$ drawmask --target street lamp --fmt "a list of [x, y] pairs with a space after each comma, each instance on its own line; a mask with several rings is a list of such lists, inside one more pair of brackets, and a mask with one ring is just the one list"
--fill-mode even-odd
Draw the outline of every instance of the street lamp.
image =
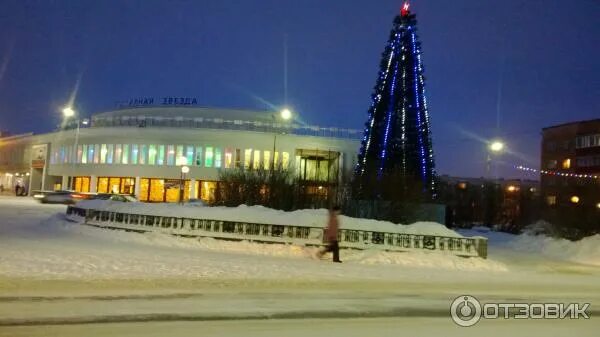
[[75, 111], [71, 106], [67, 106], [62, 109], [62, 114], [63, 112], [64, 117], [69, 118], [74, 116], [76, 112]]
[[493, 155], [499, 155], [505, 148], [505, 143], [500, 140], [496, 139], [489, 142], [487, 148], [486, 171], [488, 178], [491, 178], [491, 174], [492, 158]]
[[[284, 107], [279, 113], [279, 114], [278, 118], [285, 122], [289, 122], [293, 117], [294, 115], [290, 109], [286, 107]], [[278, 132], [276, 130], [274, 133], [273, 150], [271, 162], [271, 171], [275, 171], [275, 158], [276, 146], [277, 136]], [[274, 113], [272, 116], [275, 121], [277, 117]]]
[[[85, 127], [89, 124], [89, 120], [87, 118], [80, 120], [82, 119], [77, 118], [75, 122], [76, 122], [76, 130], [74, 146], [73, 153], [72, 164], [74, 167], [77, 163], [78, 157], [78, 144], [80, 132], [80, 126], [82, 123]], [[67, 106], [62, 109], [63, 115], [65, 119], [65, 126], [68, 119], [75, 117], [77, 113], [71, 106]], [[71, 185], [75, 184], [72, 180]], [[74, 175], [73, 178], [74, 180]]]
[[183, 197], [184, 195], [183, 190], [185, 178], [186, 174], [189, 173], [190, 168], [187, 165], [187, 157], [183, 156], [181, 156], [176, 159], [176, 164], [177, 166], [181, 166], [180, 171], [179, 194], [179, 203], [183, 205]]

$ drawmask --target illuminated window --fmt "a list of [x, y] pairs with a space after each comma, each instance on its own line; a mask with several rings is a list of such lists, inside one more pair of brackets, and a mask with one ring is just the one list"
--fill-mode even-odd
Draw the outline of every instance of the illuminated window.
[[122, 164], [128, 164], [129, 162], [129, 144], [123, 144], [122, 159]]
[[269, 151], [263, 151], [263, 167], [266, 169], [270, 169], [271, 167], [271, 152]]
[[277, 169], [278, 169], [280, 164], [279, 161], [279, 152], [277, 151], [275, 152], [274, 153], [274, 168]]
[[464, 182], [460, 182], [458, 185], [459, 190], [460, 189], [464, 189], [463, 190], [467, 188], [467, 184]]
[[119, 164], [121, 163], [122, 151], [122, 146], [121, 144], [117, 144], [115, 145], [114, 156], [114, 162], [115, 164]]
[[215, 148], [215, 168], [220, 168], [222, 165], [222, 152], [220, 148]]
[[290, 156], [288, 152], [282, 152], [282, 168], [284, 169], [288, 169], [289, 163], [289, 156]]
[[98, 164], [100, 160], [100, 146], [99, 144], [95, 144], [94, 147], [94, 156], [93, 160], [95, 164]]
[[240, 168], [241, 166], [241, 159], [242, 161], [241, 155], [241, 151], [240, 149], [236, 149], [235, 152], [235, 166], [236, 168]]
[[568, 159], [563, 160], [562, 164], [562, 168], [565, 169], [570, 169], [571, 165], [571, 161], [568, 157]]
[[197, 146], [196, 148], [196, 152], [195, 165], [198, 166], [202, 166], [202, 148], [201, 146]]
[[138, 164], [139, 151], [138, 146], [137, 144], [132, 144], [131, 147], [131, 164]]
[[139, 160], [139, 164], [146, 164], [147, 152], [147, 145], [143, 144], [144, 145], [140, 145], [140, 151]]
[[175, 165], [175, 146], [173, 145], [168, 145], [167, 148], [167, 165], [171, 166], [174, 165]]
[[100, 163], [102, 164], [106, 163], [107, 147], [107, 145], [105, 144], [101, 144], [100, 157]]
[[572, 196], [570, 199], [570, 201], [574, 204], [576, 204], [580, 202], [580, 198], [577, 196]]
[[244, 156], [244, 167], [245, 169], [249, 169], [251, 164], [252, 153], [252, 149], [245, 149]]
[[213, 165], [213, 161], [214, 157], [213, 148], [211, 147], [206, 147], [205, 152], [205, 167], [212, 167]]
[[165, 151], [165, 146], [163, 145], [159, 145], [158, 148], [158, 156], [156, 162], [157, 165], [164, 165]]
[[253, 159], [253, 168], [255, 169], [259, 169], [260, 167], [261, 162], [260, 161], [260, 150], [254, 150]]
[[151, 165], [155, 165], [156, 163], [156, 156], [157, 154], [156, 145], [149, 145], [148, 154], [148, 164]]
[[186, 165], [192, 165], [194, 162], [194, 147], [192, 146], [187, 146], [185, 155], [186, 157]]
[[114, 147], [113, 144], [107, 144], [107, 150], [106, 163], [109, 164], [113, 164], [114, 151]]
[[78, 145], [77, 148], [76, 164], [77, 163], [81, 163], [82, 159], [83, 150], [82, 149], [82, 145]]
[[97, 180], [97, 192], [100, 193], [108, 193], [108, 178], [106, 177], [99, 177]]
[[88, 145], [87, 158], [87, 163], [93, 163], [94, 151], [94, 146], [95, 145], [92, 144]]
[[233, 154], [231, 149], [230, 148], [226, 148], [225, 151], [225, 160], [224, 167], [227, 168], [232, 168], [233, 162]]
[[85, 143], [83, 146], [82, 144], [82, 152], [81, 163], [85, 164], [89, 161], [87, 161], [88, 153], [88, 147]]
[[184, 146], [182, 145], [177, 145], [176, 150], [176, 165], [178, 159], [184, 156]]

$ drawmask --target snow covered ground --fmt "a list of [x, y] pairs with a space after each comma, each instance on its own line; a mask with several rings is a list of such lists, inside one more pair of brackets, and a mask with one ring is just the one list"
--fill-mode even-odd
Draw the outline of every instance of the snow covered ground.
[[481, 235], [489, 237], [489, 259], [463, 258], [430, 252], [416, 253], [395, 253], [375, 251], [342, 251], [343, 265], [312, 259], [313, 249], [296, 246], [179, 238], [153, 233], [141, 234], [107, 230], [75, 224], [64, 220], [65, 205], [40, 205], [27, 198], [0, 197], [0, 335], [106, 335], [111, 327], [126, 335], [161, 335], [158, 331], [168, 331], [170, 335], [185, 335], [187, 328], [221, 332], [225, 335], [270, 335], [301, 336], [310, 327], [321, 327], [310, 334], [357, 335], [360, 331], [378, 335], [401, 335], [401, 327], [412, 327], [411, 335], [457, 335], [506, 332], [512, 324], [524, 327], [525, 335], [565, 335], [559, 332], [576, 331], [581, 335], [593, 336], [599, 320], [575, 321], [480, 322], [476, 328], [457, 328], [449, 318], [448, 311], [451, 300], [462, 294], [471, 294], [483, 301], [537, 301], [592, 302], [592, 311], [600, 300], [600, 257], [597, 236], [576, 243], [546, 238], [482, 232], [478, 229], [460, 232], [464, 236]]

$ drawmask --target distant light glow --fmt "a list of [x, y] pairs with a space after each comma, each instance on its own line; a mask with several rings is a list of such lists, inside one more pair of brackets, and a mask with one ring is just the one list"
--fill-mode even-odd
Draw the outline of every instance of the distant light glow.
[[290, 109], [288, 108], [283, 108], [280, 113], [280, 117], [284, 120], [290, 120], [292, 117], [292, 113]]
[[489, 145], [489, 149], [494, 152], [499, 152], [503, 150], [505, 146], [503, 142], [499, 141], [494, 141]]
[[75, 111], [72, 107], [68, 106], [62, 109], [63, 116], [66, 117], [73, 117], [75, 115]]
[[570, 199], [571, 202], [575, 204], [579, 203], [580, 199], [579, 197], [575, 195], [576, 196], [572, 196]]

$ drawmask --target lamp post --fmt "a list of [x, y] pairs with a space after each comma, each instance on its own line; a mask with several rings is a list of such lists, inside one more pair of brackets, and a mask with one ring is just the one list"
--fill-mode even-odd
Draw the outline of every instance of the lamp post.
[[504, 151], [505, 147], [505, 143], [500, 140], [494, 140], [488, 143], [487, 151], [486, 170], [486, 171], [488, 178], [491, 178], [491, 176], [492, 156], [498, 155]]
[[187, 157], [183, 156], [181, 156], [177, 158], [176, 163], [177, 166], [180, 166], [180, 172], [179, 193], [179, 203], [183, 205], [184, 194], [183, 192], [184, 182], [187, 172], [188, 174], [190, 169], [187, 165]]
[[[77, 161], [78, 155], [78, 145], [80, 130], [80, 125], [82, 124], [86, 127], [89, 123], [89, 119], [84, 119], [82, 120], [78, 118], [76, 120], [76, 129], [74, 145], [72, 163], [72, 167], [74, 168]], [[72, 118], [76, 116], [77, 112], [70, 106], [65, 106], [62, 110], [63, 115], [65, 119], [65, 126], [67, 121]], [[73, 186], [73, 182], [72, 180], [70, 186]]]
[[[293, 113], [288, 107], [282, 109], [279, 113], [279, 114], [278, 118], [286, 122], [290, 121], [293, 117]], [[275, 158], [276, 146], [277, 136], [278, 132], [274, 132], [273, 150], [271, 162], [271, 170], [274, 171], [275, 169]], [[273, 119], [277, 121], [277, 119], [276, 115], [272, 115]]]

